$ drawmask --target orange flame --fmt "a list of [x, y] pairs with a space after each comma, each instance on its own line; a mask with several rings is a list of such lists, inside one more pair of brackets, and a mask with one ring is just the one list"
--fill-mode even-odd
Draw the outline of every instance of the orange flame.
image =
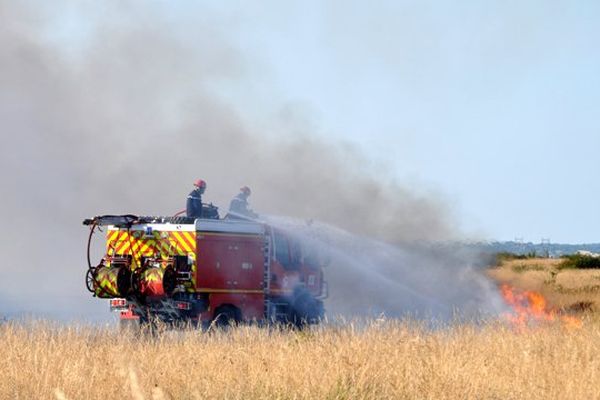
[[560, 320], [566, 328], [572, 329], [581, 327], [582, 323], [581, 319], [573, 316], [565, 315], [560, 315], [554, 310], [549, 308], [546, 300], [540, 293], [533, 291], [520, 291], [504, 283], [500, 288], [501, 293], [506, 303], [512, 308], [512, 312], [505, 314], [505, 318], [515, 326], [521, 330], [532, 323]]

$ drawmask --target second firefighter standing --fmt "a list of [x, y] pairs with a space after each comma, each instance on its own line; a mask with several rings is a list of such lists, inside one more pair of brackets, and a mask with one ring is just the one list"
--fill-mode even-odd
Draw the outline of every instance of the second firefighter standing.
[[248, 199], [251, 193], [251, 189], [247, 186], [240, 187], [240, 193], [233, 198], [230, 203], [228, 218], [234, 218], [253, 219], [258, 218], [258, 214], [249, 208]]

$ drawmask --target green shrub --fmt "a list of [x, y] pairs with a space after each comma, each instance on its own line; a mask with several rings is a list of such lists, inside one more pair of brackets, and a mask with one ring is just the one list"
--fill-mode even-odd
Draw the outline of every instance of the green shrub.
[[587, 255], [577, 254], [563, 256], [563, 261], [559, 264], [559, 268], [564, 269], [600, 269], [600, 258]]
[[495, 254], [495, 257], [496, 265], [499, 266], [504, 262], [514, 260], [523, 260], [531, 258], [535, 258], [536, 256], [535, 252], [530, 253], [526, 254], [518, 254], [505, 251], [503, 252], [499, 252]]
[[517, 264], [512, 266], [512, 270], [516, 273], [520, 273], [528, 271], [541, 271], [545, 270], [544, 266], [543, 265], [535, 264]]

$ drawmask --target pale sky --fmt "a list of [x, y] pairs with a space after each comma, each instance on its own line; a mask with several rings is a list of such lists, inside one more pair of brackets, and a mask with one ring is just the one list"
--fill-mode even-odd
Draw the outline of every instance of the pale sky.
[[[542, 237], [557, 242], [600, 242], [600, 188], [598, 151], [600, 147], [600, 2], [588, 1], [466, 1], [314, 2], [289, 3], [268, 2], [259, 7], [240, 4], [221, 12], [232, 31], [256, 81], [231, 97], [242, 106], [259, 98], [258, 107], [267, 112], [283, 100], [303, 107], [321, 135], [355, 142], [371, 159], [388, 161], [399, 179], [436, 190], [452, 204], [464, 229], [507, 241], [519, 237], [538, 243]], [[260, 88], [260, 82], [269, 81], [268, 89]]]
[[[247, 123], [272, 135], [279, 119], [292, 119], [331, 143], [351, 142], [366, 158], [405, 184], [440, 196], [451, 208], [462, 230], [491, 239], [510, 240], [519, 237], [535, 242], [547, 237], [553, 242], [600, 242], [600, 213], [598, 205], [600, 191], [598, 150], [600, 146], [600, 1], [391, 1], [369, 2], [327, 1], [277, 2], [219, 2], [215, 4], [184, 2], [126, 2], [142, 10], [146, 3], [162, 10], [180, 35], [186, 36], [186, 28], [200, 21], [225, 38], [242, 60], [237, 79], [215, 80], [211, 87], [215, 94], [234, 105]], [[85, 23], [77, 20], [79, 14], [66, 12], [63, 26], [54, 31], [55, 39], [75, 43], [85, 32]]]

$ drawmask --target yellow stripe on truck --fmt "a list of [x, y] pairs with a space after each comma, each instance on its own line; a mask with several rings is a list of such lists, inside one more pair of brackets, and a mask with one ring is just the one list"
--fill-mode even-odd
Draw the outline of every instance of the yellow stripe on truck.
[[193, 250], [187, 243], [185, 239], [181, 236], [181, 232], [175, 232], [177, 231], [173, 232], [173, 236], [176, 238], [178, 245], [179, 245], [184, 248], [187, 252], [193, 252]]

